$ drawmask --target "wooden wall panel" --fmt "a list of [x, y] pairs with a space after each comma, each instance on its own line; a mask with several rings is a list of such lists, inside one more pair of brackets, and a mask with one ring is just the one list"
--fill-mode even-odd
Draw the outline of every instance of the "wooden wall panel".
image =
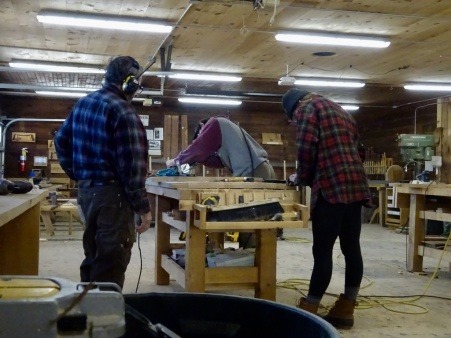
[[[149, 129], [166, 127], [165, 121], [168, 115], [178, 116], [187, 115], [187, 126], [188, 142], [192, 139], [195, 128], [199, 120], [209, 116], [222, 115], [228, 117], [249, 132], [258, 142], [262, 142], [262, 132], [281, 134], [283, 146], [263, 145], [269, 155], [270, 160], [274, 167], [278, 178], [283, 178], [284, 160], [288, 174], [294, 173], [296, 160], [295, 129], [294, 125], [289, 125], [279, 103], [243, 103], [239, 108], [199, 107], [172, 105], [169, 100], [160, 107], [145, 107], [139, 104], [134, 105], [139, 114], [149, 115]], [[385, 153], [387, 157], [393, 157], [395, 164], [402, 164], [396, 140], [398, 133], [414, 133], [415, 111], [416, 107], [412, 105], [398, 108], [361, 108], [358, 112], [353, 114], [358, 124], [364, 146], [372, 148], [375, 153], [380, 154]], [[3, 116], [10, 118], [28, 117], [55, 118], [66, 118], [74, 102], [70, 100], [23, 97], [19, 99], [11, 98], [7, 100], [0, 98], [0, 106]], [[39, 123], [25, 124], [19, 123], [8, 131], [9, 135], [12, 131], [28, 131], [33, 130], [37, 135], [36, 149], [31, 149], [30, 157], [36, 152], [42, 152], [47, 149], [47, 140], [55, 129], [59, 128], [60, 123]], [[433, 105], [422, 108], [418, 108], [416, 121], [417, 133], [433, 133], [436, 127], [437, 119], [437, 107]], [[5, 175], [13, 176], [18, 175], [18, 164], [20, 145], [7, 142], [6, 147], [7, 153], [5, 167]], [[152, 156], [152, 169], [157, 170], [165, 167], [164, 155], [170, 152], [164, 148], [163, 157]], [[216, 175], [216, 170], [209, 170], [209, 175]], [[165, 129], [165, 141], [170, 136]], [[196, 172], [200, 176], [202, 172], [201, 166]]]

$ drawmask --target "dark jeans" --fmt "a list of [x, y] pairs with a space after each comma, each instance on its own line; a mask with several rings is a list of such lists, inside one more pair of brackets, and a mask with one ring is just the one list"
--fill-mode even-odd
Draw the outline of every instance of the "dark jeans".
[[360, 245], [361, 221], [361, 212], [362, 202], [357, 202], [346, 204], [342, 203], [332, 204], [326, 201], [319, 191], [319, 196], [316, 204], [312, 212], [313, 253], [314, 261], [314, 265], [310, 281], [309, 294], [321, 299], [329, 285], [331, 279], [333, 266], [333, 249], [337, 236], [340, 241], [340, 247], [345, 259], [345, 287], [359, 287], [363, 276], [363, 263]]
[[123, 288], [125, 273], [131, 257], [131, 250], [136, 237], [134, 223], [134, 215], [125, 197], [120, 185], [92, 186], [88, 180], [79, 182], [78, 202], [85, 217], [85, 230], [83, 236], [83, 245], [85, 257], [80, 267], [81, 282], [114, 282]]

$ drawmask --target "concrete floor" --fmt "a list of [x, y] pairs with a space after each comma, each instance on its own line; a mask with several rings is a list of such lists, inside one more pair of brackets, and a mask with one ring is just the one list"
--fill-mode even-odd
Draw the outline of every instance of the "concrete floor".
[[[397, 230], [388, 229], [375, 224], [363, 224], [361, 241], [365, 267], [364, 276], [358, 307], [355, 312], [355, 326], [349, 330], [340, 330], [341, 336], [346, 338], [355, 337], [363, 338], [386, 337], [451, 337], [451, 275], [448, 262], [440, 262], [434, 259], [424, 258], [423, 273], [410, 273], [406, 271], [406, 236]], [[277, 302], [294, 306], [298, 298], [307, 290], [313, 262], [311, 254], [311, 229], [306, 229], [285, 230], [286, 241], [278, 241], [277, 260]], [[66, 227], [58, 226], [56, 236], [48, 238], [43, 230], [40, 248], [40, 276], [56, 276], [78, 281], [79, 277], [78, 267], [83, 257], [81, 238], [81, 229], [76, 230], [70, 237], [67, 233]], [[159, 286], [154, 284], [154, 229], [151, 228], [140, 237], [140, 249], [135, 243], [132, 259], [127, 272], [124, 293], [138, 293], [155, 292], [181, 292], [185, 291], [173, 280], [168, 286]], [[335, 246], [334, 272], [331, 283], [322, 302], [325, 307], [332, 305], [337, 294], [343, 292], [344, 264], [338, 245]], [[230, 290], [222, 293], [253, 297], [253, 290]], [[179, 233], [176, 229], [171, 234], [173, 241], [177, 241]], [[140, 250], [142, 255], [142, 271], [141, 269]], [[437, 269], [436, 277], [431, 279]], [[140, 270], [142, 274], [138, 285]]]

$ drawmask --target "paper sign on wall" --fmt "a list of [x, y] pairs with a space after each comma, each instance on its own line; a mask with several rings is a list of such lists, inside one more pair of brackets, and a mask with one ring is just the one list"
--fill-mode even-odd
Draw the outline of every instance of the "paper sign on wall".
[[143, 126], [148, 126], [149, 124], [149, 116], [147, 115], [139, 115], [140, 118], [142, 122]]

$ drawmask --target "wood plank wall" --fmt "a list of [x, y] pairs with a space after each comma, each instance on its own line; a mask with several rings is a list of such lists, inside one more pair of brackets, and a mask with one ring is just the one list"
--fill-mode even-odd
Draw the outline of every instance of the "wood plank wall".
[[[188, 140], [192, 139], [193, 133], [198, 121], [206, 117], [218, 115], [225, 115], [248, 131], [258, 142], [262, 142], [262, 133], [277, 133], [281, 134], [283, 145], [263, 145], [269, 154], [269, 158], [275, 169], [278, 178], [283, 179], [285, 166], [288, 174], [294, 173], [296, 157], [295, 136], [294, 127], [288, 124], [279, 103], [244, 103], [238, 108], [221, 108], [177, 106], [171, 106], [168, 101], [161, 107], [145, 107], [136, 103], [136, 108], [139, 114], [149, 115], [149, 129], [164, 126], [164, 119], [166, 115], [186, 115], [188, 120]], [[386, 157], [394, 157], [394, 164], [402, 164], [396, 140], [397, 134], [414, 132], [414, 122], [415, 108], [417, 114], [416, 125], [417, 133], [433, 133], [436, 128], [437, 107], [433, 105], [422, 108], [413, 105], [395, 109], [381, 108], [361, 108], [358, 112], [353, 114], [359, 125], [360, 131], [364, 145], [379, 154], [386, 153]], [[19, 159], [21, 147], [29, 147], [27, 166], [27, 170], [31, 170], [33, 156], [47, 156], [47, 141], [59, 127], [60, 123], [28, 122], [19, 122], [9, 128], [6, 136], [5, 177], [27, 177], [27, 172], [23, 173], [19, 171]], [[0, 113], [3, 117], [14, 118], [65, 118], [73, 104], [74, 100], [27, 97], [16, 98], [6, 97], [0, 97]], [[11, 143], [11, 133], [17, 131], [36, 133], [36, 143]], [[153, 156], [152, 169], [157, 170], [164, 167], [164, 158]], [[216, 171], [208, 171], [208, 175], [215, 175]], [[45, 174], [50, 174], [50, 170], [47, 166]], [[197, 175], [202, 175], [198, 167]]]

